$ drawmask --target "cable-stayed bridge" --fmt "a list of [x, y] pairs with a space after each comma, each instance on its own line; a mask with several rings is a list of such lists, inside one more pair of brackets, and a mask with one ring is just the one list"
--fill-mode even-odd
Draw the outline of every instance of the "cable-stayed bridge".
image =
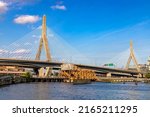
[[[49, 28], [46, 25], [46, 16], [43, 16], [43, 21], [42, 26], [40, 26], [28, 34], [21, 38], [21, 39], [14, 42], [6, 47], [0, 48], [0, 65], [3, 66], [18, 66], [30, 68], [39, 69], [45, 67], [49, 72], [51, 68], [55, 67], [59, 68], [64, 64], [72, 64], [82, 69], [87, 69], [94, 70], [94, 71], [106, 74], [123, 74], [121, 75], [128, 74], [133, 76], [134, 75], [143, 74], [145, 73], [141, 71], [138, 66], [138, 63], [134, 54], [132, 42], [130, 44], [130, 49], [122, 53], [123, 54], [118, 56], [124, 58], [128, 57], [128, 60], [126, 60], [126, 67], [120, 68], [110, 68], [99, 65], [105, 64], [97, 60], [95, 65], [95, 61], [91, 59], [91, 58], [84, 55], [79, 51], [78, 51]], [[129, 70], [129, 65], [132, 59], [136, 69], [137, 70]], [[117, 58], [112, 58], [112, 63], [115, 59], [117, 62], [116, 64], [122, 65], [118, 61], [122, 61]]]

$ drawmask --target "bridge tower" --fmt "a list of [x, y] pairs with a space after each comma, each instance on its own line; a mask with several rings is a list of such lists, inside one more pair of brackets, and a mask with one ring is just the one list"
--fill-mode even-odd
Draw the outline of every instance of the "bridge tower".
[[51, 62], [51, 57], [50, 50], [48, 44], [47, 34], [46, 21], [46, 17], [44, 14], [42, 24], [42, 33], [39, 46], [36, 56], [35, 60], [40, 60], [42, 49], [44, 45], [45, 54], [46, 52], [46, 57], [47, 61]]
[[126, 67], [126, 69], [129, 69], [129, 66], [131, 62], [132, 59], [134, 63], [134, 65], [135, 65], [138, 72], [140, 72], [140, 67], [139, 69], [138, 63], [135, 57], [133, 46], [133, 43], [131, 39], [130, 44], [130, 55], [127, 62]]
[[[36, 56], [35, 60], [40, 60], [42, 49], [44, 45], [44, 49], [46, 54], [46, 61], [51, 62], [52, 61], [50, 51], [48, 44], [47, 31], [46, 21], [46, 17], [44, 14], [42, 24], [42, 33], [39, 46]], [[51, 68], [49, 67], [45, 67], [47, 68], [40, 68], [39, 71], [39, 77], [48, 77], [51, 72]]]

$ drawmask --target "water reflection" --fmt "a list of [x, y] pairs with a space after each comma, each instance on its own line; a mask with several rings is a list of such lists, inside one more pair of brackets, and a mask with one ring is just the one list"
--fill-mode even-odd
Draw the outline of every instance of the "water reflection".
[[51, 100], [55, 99], [72, 100], [96, 100], [100, 100], [104, 99], [109, 100], [131, 100], [150, 99], [150, 84], [147, 84], [141, 83], [137, 85], [136, 85], [133, 83], [120, 84], [102, 83], [95, 83], [83, 85], [74, 85], [66, 83], [51, 83], [43, 82], [45, 83], [39, 82], [41, 83], [36, 83], [22, 84], [12, 85], [0, 88], [0, 99], [28, 99], [33, 100], [31, 99], [42, 100]]

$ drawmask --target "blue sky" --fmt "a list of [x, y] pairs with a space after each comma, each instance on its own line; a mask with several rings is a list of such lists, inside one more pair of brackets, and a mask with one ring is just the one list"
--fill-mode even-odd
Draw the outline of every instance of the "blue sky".
[[33, 30], [41, 24], [41, 18], [44, 13], [47, 17], [47, 23], [48, 27], [61, 36], [65, 40], [83, 53], [89, 56], [102, 58], [101, 60], [112, 58], [129, 47], [129, 41], [132, 39], [134, 43], [135, 50], [138, 55], [142, 60], [143, 63], [150, 54], [150, 0], [0, 0], [0, 46], [7, 45], [13, 42], [22, 37]]

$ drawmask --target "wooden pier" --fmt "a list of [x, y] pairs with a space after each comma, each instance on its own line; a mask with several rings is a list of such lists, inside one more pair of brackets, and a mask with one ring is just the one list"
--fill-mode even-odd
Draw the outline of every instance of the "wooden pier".
[[30, 82], [64, 82], [65, 79], [64, 78], [60, 78], [56, 77], [55, 78], [53, 77], [49, 78], [30, 78]]
[[[1, 77], [0, 78], [0, 86], [15, 84], [21, 83], [36, 82], [65, 82], [69, 80], [71, 79], [57, 77], [43, 78], [33, 77], [35, 78], [29, 78], [17, 77], [7, 76], [3, 76]], [[105, 77], [100, 77], [98, 78], [97, 78], [96, 82], [100, 82], [115, 83], [120, 83], [133, 82], [137, 82], [150, 83], [150, 79], [142, 78], [128, 78], [112, 77], [111, 78]], [[78, 84], [82, 84], [81, 83], [85, 84], [88, 82], [86, 82], [82, 79], [81, 81], [77, 81], [74, 83]], [[72, 83], [74, 82], [69, 82]]]
[[113, 77], [101, 77], [99, 78], [98, 78], [97, 82], [101, 82], [114, 83], [119, 83], [124, 82], [122, 83], [129, 82], [137, 82], [150, 83], [150, 79], [144, 78], [131, 78], [133, 77], [127, 78]]

